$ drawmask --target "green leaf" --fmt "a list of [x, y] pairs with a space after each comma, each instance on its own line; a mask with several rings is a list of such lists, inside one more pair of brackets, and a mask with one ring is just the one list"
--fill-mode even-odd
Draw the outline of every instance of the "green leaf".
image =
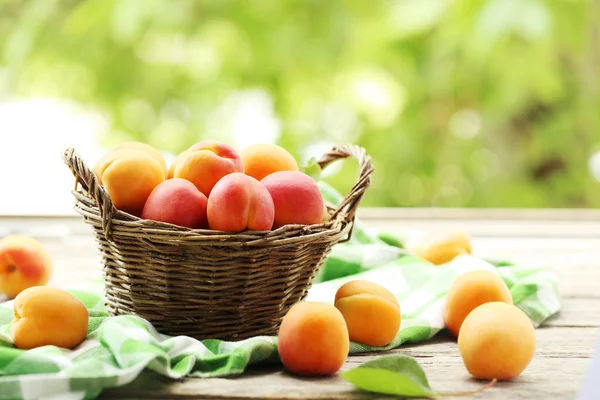
[[316, 182], [320, 180], [321, 173], [322, 171], [320, 166], [317, 162], [317, 160], [314, 156], [307, 161], [307, 164], [301, 167], [301, 171], [306, 174], [313, 178]]
[[392, 355], [390, 356], [384, 356], [364, 363], [354, 369], [342, 373], [341, 377], [358, 387], [364, 390], [377, 393], [409, 397], [431, 397], [437, 395], [430, 387], [426, 376], [422, 368], [414, 358], [402, 355]]

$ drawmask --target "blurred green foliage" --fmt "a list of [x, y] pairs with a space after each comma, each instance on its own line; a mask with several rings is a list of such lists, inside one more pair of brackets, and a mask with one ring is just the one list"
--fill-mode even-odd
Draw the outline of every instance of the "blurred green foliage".
[[[592, 154], [600, 149], [600, 6], [598, 1], [556, 0], [287, 0], [202, 0], [0, 0], [0, 92], [12, 96], [52, 96], [74, 100], [105, 114], [112, 128], [107, 144], [126, 139], [142, 140], [175, 153], [204, 138], [231, 140], [231, 132], [254, 135], [231, 121], [233, 113], [245, 112], [246, 122], [260, 114], [263, 122], [252, 129], [273, 131], [277, 141], [298, 156], [310, 143], [357, 143], [367, 148], [375, 163], [374, 181], [362, 204], [383, 206], [550, 207], [600, 207], [600, 183], [594, 180], [587, 164]], [[347, 163], [327, 180], [343, 189], [355, 182], [356, 167]], [[249, 100], [250, 106], [240, 111], [240, 101]]]

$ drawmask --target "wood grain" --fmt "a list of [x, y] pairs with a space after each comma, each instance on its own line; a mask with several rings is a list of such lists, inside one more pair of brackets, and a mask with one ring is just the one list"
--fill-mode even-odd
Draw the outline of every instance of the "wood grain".
[[[552, 317], [536, 330], [537, 346], [535, 358], [521, 376], [513, 382], [503, 382], [471, 398], [492, 399], [575, 399], [594, 352], [600, 331], [600, 210], [381, 209], [360, 209], [358, 215], [368, 227], [410, 230], [442, 230], [462, 229], [472, 235], [476, 256], [509, 260], [528, 265], [544, 265], [557, 272], [563, 304], [561, 312]], [[221, 379], [187, 379], [175, 381], [147, 371], [132, 383], [123, 387], [106, 390], [100, 398], [106, 399], [260, 399], [377, 399], [392, 398], [359, 391], [338, 376], [322, 378], [298, 378], [287, 373], [279, 366], [250, 368], [243, 376]], [[47, 217], [0, 217], [0, 237], [12, 233], [28, 234], [41, 240], [48, 248], [56, 264], [51, 284], [62, 286], [83, 282], [100, 276], [100, 257], [89, 228], [80, 219], [69, 216]], [[471, 379], [463, 365], [454, 339], [444, 333], [425, 343], [403, 346], [388, 353], [399, 353], [416, 357], [425, 370], [432, 387], [437, 390], [454, 392], [475, 390], [486, 383]], [[382, 353], [369, 353], [349, 356], [343, 370], [352, 368], [367, 360], [377, 357]]]
[[[106, 390], [100, 398], [107, 399], [129, 399], [153, 398], [192, 399], [223, 398], [256, 399], [383, 399], [394, 397], [374, 395], [355, 389], [352, 385], [338, 376], [319, 378], [300, 378], [292, 375], [278, 367], [252, 369], [242, 376], [231, 378], [198, 379], [190, 378], [175, 382], [153, 373], [146, 373], [131, 384], [119, 388]], [[500, 382], [490, 389], [470, 398], [493, 399], [535, 398], [544, 399], [574, 399], [590, 362], [589, 358], [574, 358], [570, 359], [535, 357], [524, 373], [512, 382]], [[427, 374], [432, 389], [445, 392], [460, 392], [476, 390], [486, 383], [472, 379], [466, 370], [460, 357], [443, 355], [416, 358]], [[341, 371], [350, 369], [372, 357], [351, 357]], [[403, 350], [396, 350], [388, 353], [399, 353]]]

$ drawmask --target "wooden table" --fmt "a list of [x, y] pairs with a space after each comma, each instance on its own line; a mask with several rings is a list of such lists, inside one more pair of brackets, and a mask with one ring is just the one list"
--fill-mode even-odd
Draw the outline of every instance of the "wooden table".
[[[431, 230], [438, 229], [464, 229], [472, 235], [476, 255], [507, 259], [524, 263], [547, 265], [558, 273], [564, 309], [537, 330], [537, 351], [534, 359], [519, 379], [509, 383], [502, 383], [473, 397], [485, 399], [572, 399], [576, 397], [591, 361], [599, 335], [600, 311], [600, 211], [585, 210], [471, 210], [449, 209], [365, 209], [359, 214], [367, 225]], [[190, 379], [171, 381], [152, 372], [145, 373], [130, 385], [104, 391], [102, 399], [178, 398], [205, 398], [334, 399], [385, 398], [356, 390], [347, 382], [336, 376], [316, 379], [298, 378], [290, 375], [278, 367], [253, 368], [240, 377], [225, 379]], [[0, 236], [12, 233], [28, 234], [37, 238], [47, 245], [54, 258], [56, 266], [51, 285], [69, 285], [97, 277], [100, 273], [100, 261], [90, 229], [79, 217], [0, 217]], [[415, 356], [423, 367], [434, 389], [442, 391], [467, 391], [479, 388], [482, 384], [471, 379], [463, 365], [455, 342], [445, 335], [440, 335], [427, 343], [403, 346], [391, 352]], [[380, 354], [349, 356], [343, 369], [349, 369]]]

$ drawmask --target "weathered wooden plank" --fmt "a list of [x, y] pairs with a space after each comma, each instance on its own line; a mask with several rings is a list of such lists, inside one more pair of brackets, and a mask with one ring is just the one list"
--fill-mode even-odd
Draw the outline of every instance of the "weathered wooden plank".
[[598, 238], [600, 227], [598, 222], [576, 222], [572, 223], [566, 222], [545, 222], [513, 221], [494, 221], [490, 220], [472, 221], [457, 221], [451, 220], [438, 222], [432, 221], [390, 220], [364, 220], [365, 225], [381, 229], [402, 229], [408, 231], [414, 230], [419, 231], [442, 231], [461, 230], [469, 233], [474, 236], [493, 238], [500, 237], [524, 237], [557, 238], [569, 237], [574, 238]]
[[[393, 398], [385, 396], [375, 396], [359, 390], [338, 376], [318, 378], [305, 378], [297, 377], [277, 367], [254, 368], [242, 376], [231, 378], [197, 379], [192, 378], [179, 381], [173, 381], [153, 373], [145, 373], [133, 383], [121, 388], [106, 390], [100, 398], [107, 399], [139, 399], [150, 398], [197, 399], [213, 398], [266, 399], [356, 399]], [[581, 358], [544, 358], [536, 357], [520, 377], [510, 382], [502, 382], [473, 398], [496, 399], [500, 400], [517, 398], [536, 399], [571, 399], [575, 397], [591, 359]], [[427, 374], [431, 386], [436, 390], [447, 392], [460, 392], [476, 390], [486, 383], [471, 378], [464, 366], [461, 357], [442, 355], [417, 358]], [[367, 360], [369, 357], [350, 357], [341, 371], [350, 369]]]
[[[554, 327], [548, 326], [536, 329], [536, 358], [588, 358], [592, 356], [600, 331], [597, 327]], [[444, 332], [439, 334], [427, 342], [415, 344], [405, 344], [398, 349], [405, 354], [414, 357], [436, 357], [439, 355], [459, 357], [458, 349], [455, 338]], [[373, 357], [370, 352], [363, 355], [367, 357]]]
[[573, 298], [569, 297], [563, 299], [562, 307], [561, 311], [544, 322], [544, 326], [553, 327], [600, 327], [600, 298]]

